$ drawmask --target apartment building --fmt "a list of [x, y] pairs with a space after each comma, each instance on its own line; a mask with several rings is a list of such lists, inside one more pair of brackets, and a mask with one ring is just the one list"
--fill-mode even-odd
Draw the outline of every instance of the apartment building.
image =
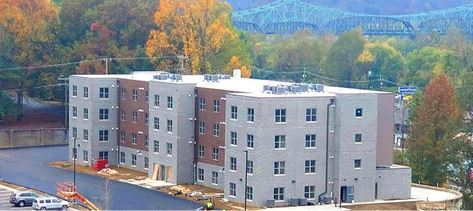
[[[410, 197], [410, 186], [411, 172], [409, 168], [392, 164], [394, 119], [394, 93], [333, 87], [320, 85], [296, 84], [274, 81], [240, 78], [237, 71], [232, 78], [225, 75], [204, 75], [191, 76], [153, 72], [128, 75], [71, 76], [70, 81], [71, 92], [70, 105], [71, 114], [76, 110], [87, 107], [91, 115], [90, 120], [78, 119], [70, 115], [71, 138], [81, 136], [77, 131], [90, 130], [87, 142], [82, 141], [79, 151], [88, 151], [87, 159], [79, 153], [78, 160], [90, 165], [90, 159], [107, 158], [111, 165], [122, 165], [129, 168], [147, 172], [150, 178], [176, 184], [195, 183], [223, 190], [227, 199], [238, 202], [247, 200], [249, 204], [272, 207], [286, 204], [303, 205], [309, 202], [340, 200], [344, 202], [360, 202], [378, 199], [402, 199]], [[80, 97], [74, 90], [82, 90], [87, 85], [89, 94], [97, 100]], [[108, 88], [108, 99], [102, 99], [104, 88]], [[108, 130], [108, 141], [103, 141], [103, 130]], [[108, 109], [108, 120], [103, 120], [104, 109]]]

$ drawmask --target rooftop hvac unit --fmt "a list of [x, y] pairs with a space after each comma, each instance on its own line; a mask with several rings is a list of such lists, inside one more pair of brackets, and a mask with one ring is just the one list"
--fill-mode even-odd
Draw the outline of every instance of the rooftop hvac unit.
[[175, 76], [175, 80], [178, 81], [182, 81], [183, 76], [180, 74], [176, 74]]
[[210, 81], [211, 79], [211, 75], [209, 74], [205, 74], [204, 77], [205, 82], [206, 81]]
[[219, 80], [220, 79], [230, 79], [230, 75], [224, 74], [217, 74]]
[[287, 90], [287, 88], [283, 86], [280, 86], [276, 87], [276, 93], [279, 94], [285, 94]]
[[324, 92], [324, 85], [320, 84], [317, 84], [315, 85], [316, 89], [314, 89], [318, 92]]
[[169, 79], [171, 80], [175, 80], [175, 74], [169, 74]]
[[264, 93], [265, 92], [269, 91], [273, 91], [273, 86], [269, 85], [264, 85], [263, 88]]
[[298, 85], [294, 85], [290, 86], [290, 91], [296, 93], [300, 93], [301, 91], [301, 87]]
[[212, 83], [213, 82], [217, 82], [218, 80], [218, 76], [216, 75], [212, 75], [210, 76], [211, 78]]
[[309, 89], [309, 85], [307, 84], [301, 84], [299, 85], [301, 89], [301, 92], [307, 92]]

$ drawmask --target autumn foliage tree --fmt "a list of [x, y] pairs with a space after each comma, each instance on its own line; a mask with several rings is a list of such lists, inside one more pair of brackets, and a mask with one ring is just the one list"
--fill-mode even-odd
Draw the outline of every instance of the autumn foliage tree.
[[[226, 3], [216, 0], [161, 0], [159, 7], [154, 16], [154, 20], [157, 28], [151, 31], [149, 38], [146, 44], [146, 54], [162, 69], [169, 69], [180, 62], [179, 60], [167, 57], [175, 55], [185, 55], [185, 66], [190, 69], [192, 74], [198, 74], [215, 72], [216, 65], [212, 63], [212, 58], [220, 54], [226, 45], [231, 46], [240, 41], [238, 35], [232, 25], [230, 16], [231, 12], [230, 6]], [[225, 58], [228, 64], [233, 55], [228, 54]]]

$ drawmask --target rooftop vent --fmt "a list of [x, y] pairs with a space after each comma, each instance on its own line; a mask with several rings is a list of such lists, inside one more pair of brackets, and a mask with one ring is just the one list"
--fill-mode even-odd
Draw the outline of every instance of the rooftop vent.
[[318, 92], [324, 92], [324, 85], [320, 84], [316, 84], [315, 86], [315, 90]]
[[224, 74], [217, 74], [218, 79], [230, 79], [231, 78], [230, 75]]
[[154, 78], [156, 80], [167, 80], [169, 78], [169, 74], [167, 73], [160, 73], [159, 75], [155, 75]]
[[180, 74], [169, 74], [169, 79], [175, 81], [182, 81], [182, 75]]

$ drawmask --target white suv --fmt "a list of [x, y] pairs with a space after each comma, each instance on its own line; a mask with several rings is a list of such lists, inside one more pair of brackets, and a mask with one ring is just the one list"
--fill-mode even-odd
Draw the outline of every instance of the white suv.
[[37, 197], [33, 202], [32, 208], [36, 210], [40, 210], [57, 209], [67, 210], [68, 209], [70, 205], [69, 202], [65, 201], [62, 201], [55, 197]]

